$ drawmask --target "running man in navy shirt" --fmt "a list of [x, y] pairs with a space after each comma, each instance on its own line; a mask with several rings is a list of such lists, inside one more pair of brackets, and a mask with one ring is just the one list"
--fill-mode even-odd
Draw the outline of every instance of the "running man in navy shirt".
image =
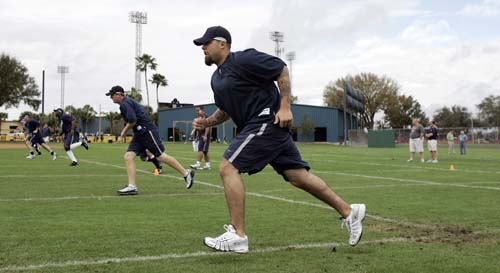
[[118, 190], [118, 194], [123, 195], [135, 195], [139, 193], [136, 184], [136, 167], [135, 160], [136, 155], [144, 155], [148, 152], [155, 156], [161, 162], [165, 163], [180, 173], [184, 178], [187, 189], [191, 188], [194, 182], [194, 173], [191, 169], [187, 170], [173, 157], [163, 153], [165, 149], [159, 137], [158, 127], [150, 120], [143, 106], [125, 95], [123, 88], [119, 86], [114, 86], [105, 94], [110, 97], [114, 103], [119, 104], [121, 115], [126, 123], [120, 135], [121, 139], [125, 139], [127, 131], [132, 129], [134, 134], [127, 151], [124, 156], [128, 178], [128, 185], [122, 189]]
[[25, 158], [29, 159], [33, 159], [35, 156], [33, 149], [34, 145], [41, 146], [47, 150], [52, 156], [52, 160], [56, 160], [56, 154], [50, 146], [46, 144], [42, 136], [40, 129], [40, 124], [36, 119], [31, 119], [29, 115], [25, 115], [21, 121], [21, 123], [25, 126], [28, 131], [28, 137], [26, 141], [26, 146], [28, 147], [30, 154]]
[[74, 155], [73, 150], [78, 147], [83, 146], [87, 150], [89, 149], [88, 144], [83, 136], [80, 141], [80, 133], [77, 124], [72, 115], [64, 113], [63, 109], [59, 108], [54, 110], [54, 112], [59, 121], [61, 125], [61, 131], [63, 135], [64, 148], [69, 158], [72, 162], [71, 162], [70, 166], [78, 166], [78, 161]]
[[[302, 158], [292, 138], [290, 129], [293, 119], [289, 100], [291, 92], [288, 70], [284, 62], [276, 57], [250, 49], [239, 52], [231, 52], [231, 34], [222, 26], [215, 26], [207, 29], [202, 37], [194, 40], [195, 45], [200, 46], [204, 53], [206, 65], [216, 64], [217, 68], [212, 76], [211, 83], [217, 109], [209, 118], [198, 118], [193, 121], [193, 127], [200, 130], [219, 124], [231, 118], [241, 130], [224, 154], [224, 158], [219, 169], [222, 179], [230, 215], [230, 225], [224, 225], [226, 232], [215, 238], [205, 237], [204, 244], [215, 250], [248, 253], [248, 238], [245, 233], [244, 209], [245, 193], [241, 173], [256, 174], [269, 164], [287, 181], [293, 185], [306, 191], [334, 208], [342, 217], [350, 233], [349, 244], [353, 246], [359, 242], [362, 234], [362, 223], [366, 209], [364, 204], [348, 204], [332, 191], [322, 179], [309, 172], [310, 167]], [[278, 81], [279, 91], [273, 82]]]

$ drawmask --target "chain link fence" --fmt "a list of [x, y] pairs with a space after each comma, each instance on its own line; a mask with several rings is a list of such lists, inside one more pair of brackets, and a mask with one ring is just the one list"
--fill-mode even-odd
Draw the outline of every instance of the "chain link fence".
[[[447, 136], [448, 132], [452, 131], [455, 139], [455, 143], [458, 143], [458, 137], [462, 129], [465, 133], [467, 135], [469, 144], [500, 144], [500, 127], [492, 127], [488, 128], [484, 127], [485, 128], [438, 128], [438, 144], [447, 144]], [[349, 131], [349, 145], [355, 147], [368, 147], [368, 130], [354, 129]], [[396, 144], [408, 144], [409, 142], [410, 129], [389, 129], [394, 131]]]

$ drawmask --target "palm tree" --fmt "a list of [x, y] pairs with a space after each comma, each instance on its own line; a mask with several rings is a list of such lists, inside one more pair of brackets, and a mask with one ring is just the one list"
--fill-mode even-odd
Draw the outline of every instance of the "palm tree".
[[21, 120], [25, 115], [29, 115], [31, 119], [39, 120], [39, 114], [31, 112], [32, 111], [23, 111], [20, 115], [18, 120]]
[[149, 95], [147, 78], [147, 71], [148, 67], [153, 70], [156, 70], [157, 66], [157, 64], [155, 58], [150, 55], [146, 54], [141, 55], [143, 56], [136, 57], [137, 65], [137, 69], [144, 72], [145, 74], [145, 81], [147, 96], [147, 105], [150, 106]]
[[87, 132], [88, 127], [88, 123], [93, 121], [95, 119], [97, 112], [89, 105], [85, 105], [80, 109], [79, 109], [81, 113], [81, 118], [84, 123], [85, 121], [85, 132]]
[[114, 121], [119, 120], [121, 117], [120, 113], [116, 112], [108, 112], [110, 113], [106, 114], [106, 118], [109, 122], [110, 134], [114, 134]]
[[126, 95], [137, 102], [140, 103], [142, 102], [142, 96], [140, 92], [140, 91], [133, 87], [132, 86], [130, 91], [126, 91]]
[[152, 75], [152, 79], [150, 79], [150, 81], [151, 83], [156, 85], [156, 89], [157, 107], [157, 112], [159, 109], [159, 105], [158, 90], [159, 86], [166, 87], [164, 86], [168, 86], [168, 82], [166, 78], [162, 75], [158, 73], [156, 73]]

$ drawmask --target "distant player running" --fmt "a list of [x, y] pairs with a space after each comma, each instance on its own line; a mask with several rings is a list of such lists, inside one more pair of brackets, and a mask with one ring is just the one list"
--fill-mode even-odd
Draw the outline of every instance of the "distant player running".
[[129, 145], [128, 149], [124, 156], [128, 179], [128, 185], [117, 191], [119, 195], [134, 195], [138, 194], [138, 189], [136, 185], [136, 167], [135, 160], [136, 155], [144, 156], [148, 151], [160, 161], [168, 165], [181, 174], [184, 178], [187, 189], [191, 188], [194, 182], [194, 173], [191, 169], [187, 170], [173, 157], [164, 153], [165, 148], [160, 139], [158, 129], [154, 123], [149, 118], [143, 106], [132, 99], [126, 96], [123, 88], [119, 86], [114, 86], [105, 94], [111, 98], [113, 102], [120, 105], [120, 109], [121, 115], [126, 124], [121, 132], [120, 137], [124, 140], [127, 132], [132, 129], [134, 134], [133, 138]]
[[[229, 209], [230, 223], [224, 226], [226, 232], [216, 237], [205, 237], [204, 244], [213, 250], [245, 253], [249, 251], [248, 238], [245, 232], [245, 189], [240, 173], [256, 174], [269, 164], [287, 181], [293, 185], [311, 194], [336, 210], [342, 217], [350, 233], [349, 244], [353, 246], [359, 242], [362, 234], [362, 223], [366, 209], [364, 204], [348, 204], [339, 196], [319, 177], [309, 172], [310, 167], [301, 157], [300, 153], [292, 139], [290, 129], [292, 125], [293, 117], [290, 107], [291, 90], [288, 70], [284, 62], [278, 58], [252, 49], [231, 53], [231, 34], [222, 26], [215, 26], [207, 29], [202, 37], [194, 40], [195, 45], [200, 46], [204, 54], [205, 65], [216, 64], [217, 68], [212, 75], [211, 84], [217, 109], [209, 118], [196, 118], [193, 122], [193, 128], [200, 130], [222, 123], [230, 118], [241, 130], [226, 151], [219, 168]], [[278, 82], [279, 92], [274, 82]]]
[[64, 136], [64, 148], [69, 158], [72, 162], [71, 162], [70, 166], [78, 166], [78, 161], [73, 153], [73, 149], [82, 146], [87, 150], [89, 149], [88, 144], [84, 138], [80, 139], [80, 133], [77, 125], [73, 117], [69, 114], [65, 114], [61, 108], [59, 108], [54, 110], [54, 112], [59, 121], [61, 125], [61, 131]]
[[[195, 138], [198, 145], [197, 150], [197, 160], [195, 164], [191, 165], [191, 168], [198, 169], [202, 169], [209, 170], [211, 169], [209, 151], [209, 147], [211, 139], [211, 129], [212, 128], [208, 127], [202, 130], [195, 130]], [[209, 117], [206, 115], [203, 105], [196, 108], [197, 117], [205, 118]], [[201, 165], [201, 161], [204, 157], [205, 161], [205, 165], [203, 168]]]
[[[29, 159], [33, 159], [35, 156], [33, 148], [36, 144], [37, 147], [41, 146], [49, 152], [52, 156], [52, 160], [56, 160], [56, 154], [51, 147], [47, 144], [45, 142], [40, 131], [40, 124], [37, 120], [31, 119], [29, 115], [25, 115], [22, 120], [21, 123], [27, 128], [28, 132], [28, 137], [26, 141], [26, 145], [29, 150], [29, 155], [25, 158]], [[41, 153], [38, 151], [39, 155]]]

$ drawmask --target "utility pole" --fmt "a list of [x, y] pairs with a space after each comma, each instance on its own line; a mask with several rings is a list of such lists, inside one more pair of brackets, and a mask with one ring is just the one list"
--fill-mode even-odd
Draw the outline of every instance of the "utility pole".
[[270, 39], [275, 42], [275, 55], [278, 57], [280, 57], [281, 53], [284, 53], [284, 48], [282, 48], [280, 47], [280, 43], [284, 42], [284, 33], [282, 32], [277, 31], [273, 31], [271, 32], [270, 33]]
[[140, 72], [137, 68], [138, 62], [136, 58], [141, 56], [142, 52], [142, 24], [147, 24], [147, 12], [131, 11], [129, 14], [129, 21], [132, 23], [136, 24], [136, 44], [135, 61], [136, 59], [135, 66], [135, 86], [136, 90], [140, 91], [141, 89], [141, 76]]
[[42, 114], [44, 114], [45, 95], [45, 70], [42, 70]]
[[474, 129], [473, 118], [473, 114], [471, 111], [471, 118], [470, 116], [471, 124], [471, 138], [473, 145], [474, 143]]
[[64, 110], [64, 104], [65, 80], [65, 74], [69, 73], [69, 67], [67, 66], [58, 66], [58, 68], [57, 69], [59, 74], [61, 74], [61, 103], [60, 108]]

